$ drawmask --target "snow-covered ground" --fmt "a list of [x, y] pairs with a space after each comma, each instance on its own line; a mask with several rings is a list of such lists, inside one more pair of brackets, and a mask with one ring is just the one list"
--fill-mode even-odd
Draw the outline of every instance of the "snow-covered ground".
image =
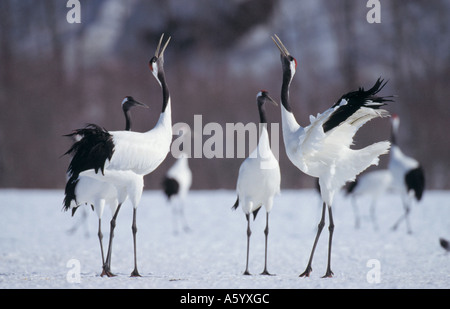
[[[236, 197], [235, 192], [222, 190], [191, 192], [185, 210], [192, 232], [174, 234], [172, 213], [161, 192], [145, 191], [138, 212], [138, 265], [142, 278], [129, 278], [133, 265], [133, 252], [131, 226], [132, 210], [129, 204], [124, 205], [118, 218], [111, 269], [119, 276], [112, 278], [100, 278], [101, 258], [97, 235], [97, 219], [95, 214], [86, 207], [87, 219], [82, 225], [82, 210], [78, 211], [74, 217], [62, 211], [63, 192], [59, 190], [0, 190], [0, 288], [158, 288], [173, 289], [184, 288], [259, 289], [312, 288], [450, 288], [450, 255], [439, 246], [439, 237], [450, 238], [450, 192], [438, 191], [426, 191], [423, 201], [411, 210], [412, 235], [407, 235], [405, 224], [396, 231], [389, 229], [402, 213], [399, 196], [388, 195], [379, 201], [377, 209], [379, 228], [376, 232], [369, 219], [368, 205], [361, 205], [362, 227], [355, 231], [353, 212], [350, 201], [342, 195], [338, 196], [334, 207], [335, 229], [332, 258], [332, 269], [335, 275], [333, 279], [321, 279], [326, 269], [328, 230], [324, 228], [317, 248], [310, 279], [297, 277], [306, 267], [320, 214], [318, 195], [313, 190], [284, 191], [276, 199], [270, 220], [269, 251], [269, 270], [276, 276], [259, 276], [264, 264], [264, 234], [265, 216], [262, 210], [252, 225], [253, 233], [251, 241], [250, 270], [255, 276], [244, 276], [246, 245], [246, 220], [241, 210], [231, 211]], [[104, 243], [107, 248], [110, 213], [106, 208], [103, 223]], [[68, 231], [75, 225], [79, 225], [78, 230], [72, 234]], [[78, 283], [77, 269], [81, 275]]]

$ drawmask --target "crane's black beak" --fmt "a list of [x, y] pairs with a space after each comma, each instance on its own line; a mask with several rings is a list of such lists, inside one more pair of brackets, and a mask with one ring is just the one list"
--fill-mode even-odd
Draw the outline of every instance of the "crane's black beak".
[[266, 96], [269, 102], [270, 102], [275, 106], [277, 107], [278, 105], [277, 103], [270, 95], [266, 94]]
[[274, 34], [275, 38], [273, 36], [271, 37], [275, 44], [278, 48], [280, 51], [280, 53], [286, 57], [287, 57], [291, 54], [289, 52], [280, 39], [276, 34]]
[[135, 100], [131, 100], [128, 102], [132, 105], [130, 106], [137, 106], [145, 108], [149, 108], [149, 106], [143, 103], [141, 103]]

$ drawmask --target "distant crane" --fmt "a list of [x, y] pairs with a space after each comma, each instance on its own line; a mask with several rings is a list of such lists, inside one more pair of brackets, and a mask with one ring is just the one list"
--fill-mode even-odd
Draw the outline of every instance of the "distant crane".
[[167, 172], [163, 180], [162, 184], [164, 192], [166, 195], [168, 200], [172, 205], [174, 224], [174, 231], [176, 234], [177, 228], [177, 217], [182, 221], [184, 231], [188, 232], [190, 229], [187, 223], [184, 213], [184, 204], [188, 193], [192, 183], [192, 173], [189, 167], [188, 158], [187, 154], [181, 152], [181, 154], [176, 161]]
[[267, 123], [264, 104], [267, 102], [271, 102], [276, 105], [275, 101], [270, 97], [267, 91], [260, 91], [257, 96], [257, 103], [260, 117], [261, 131], [258, 146], [243, 162], [240, 167], [237, 183], [237, 191], [238, 197], [236, 202], [233, 207], [235, 210], [240, 204], [245, 214], [247, 221], [247, 255], [245, 275], [251, 275], [248, 268], [249, 258], [249, 251], [251, 231], [250, 224], [250, 216], [252, 213], [255, 219], [263, 204], [266, 210], [266, 226], [264, 231], [265, 237], [265, 264], [263, 272], [260, 274], [266, 275], [270, 275], [267, 269], [267, 248], [269, 229], [269, 214], [272, 209], [274, 196], [280, 192], [280, 183], [281, 179], [279, 165], [277, 160], [271, 150], [267, 128]]
[[334, 195], [347, 181], [354, 180], [356, 176], [370, 166], [378, 164], [379, 156], [388, 152], [390, 145], [389, 141], [379, 142], [359, 150], [350, 149], [354, 135], [360, 127], [373, 118], [387, 116], [388, 112], [379, 108], [391, 100], [384, 97], [375, 96], [386, 84], [379, 78], [374, 86], [366, 91], [362, 88], [344, 95], [330, 108], [323, 113], [316, 116], [310, 116], [310, 125], [304, 128], [297, 123], [289, 103], [289, 88], [297, 67], [297, 61], [288, 51], [276, 34], [272, 39], [281, 53], [281, 59], [283, 75], [281, 91], [281, 102], [282, 128], [285, 147], [288, 157], [295, 166], [308, 175], [319, 178], [320, 189], [323, 202], [322, 215], [308, 264], [305, 270], [300, 276], [309, 276], [312, 270], [311, 265], [316, 245], [325, 222], [325, 213], [328, 205], [329, 224], [328, 264], [324, 277], [332, 277], [333, 273], [331, 269], [331, 249], [334, 226], [332, 211], [332, 206]]
[[[134, 269], [130, 276], [140, 276], [137, 267], [136, 235], [137, 231], [136, 219], [137, 209], [143, 190], [143, 176], [152, 172], [163, 162], [169, 152], [172, 139], [171, 100], [168, 86], [165, 79], [164, 67], [164, 52], [170, 40], [170, 36], [162, 48], [161, 48], [164, 35], [162, 35], [155, 53], [149, 62], [150, 70], [162, 88], [163, 98], [162, 111], [159, 119], [154, 128], [144, 133], [128, 131], [117, 131], [109, 132], [97, 126], [89, 126], [91, 139], [82, 138], [87, 141], [74, 150], [74, 155], [69, 167], [71, 178], [68, 184], [73, 186], [79, 176], [85, 176], [111, 184], [117, 188], [118, 196], [127, 195], [133, 206], [133, 221], [132, 225], [134, 252]], [[74, 197], [66, 195], [66, 199], [73, 199]], [[115, 212], [119, 211], [121, 203]]]
[[420, 163], [416, 160], [403, 154], [397, 142], [397, 135], [400, 122], [398, 115], [393, 115], [391, 119], [392, 123], [391, 139], [392, 147], [390, 155], [390, 159], [388, 167], [392, 174], [392, 185], [393, 189], [401, 193], [405, 213], [397, 220], [393, 227], [395, 231], [402, 220], [406, 220], [407, 232], [412, 233], [409, 217], [411, 206], [414, 200], [419, 201], [421, 200], [425, 187], [425, 178], [424, 171]]
[[[113, 234], [117, 213], [118, 206], [126, 200], [127, 196], [123, 194], [119, 199], [116, 188], [112, 184], [85, 176], [78, 176], [76, 181], [69, 181], [66, 190], [65, 208], [72, 208], [72, 217], [80, 205], [89, 203], [97, 215], [99, 224], [98, 233], [102, 258], [102, 264], [103, 268], [101, 276], [105, 275], [109, 277], [114, 276], [111, 272], [111, 255]], [[109, 245], [107, 260], [105, 261], [102, 241], [103, 237], [101, 230], [101, 220], [106, 203], [110, 205], [112, 216], [110, 232]], [[92, 133], [94, 135], [96, 130], [93, 125], [92, 128], [88, 128], [77, 130], [65, 136], [72, 137], [76, 142], [66, 154], [70, 154], [80, 148], [84, 148], [79, 145], [86, 142], [86, 140], [82, 140], [86, 135], [89, 140]], [[125, 126], [125, 130], [129, 131], [131, 127], [130, 109], [135, 106], [148, 108], [148, 106], [135, 100], [133, 97], [127, 95], [121, 103], [126, 122]]]
[[360, 176], [353, 182], [348, 185], [346, 189], [346, 194], [352, 198], [352, 202], [355, 216], [355, 228], [360, 228], [360, 219], [358, 211], [357, 198], [362, 196], [366, 196], [371, 198], [370, 210], [371, 218], [374, 228], [376, 229], [378, 228], [377, 224], [375, 210], [376, 212], [376, 203], [378, 198], [383, 195], [387, 193], [392, 184], [392, 175], [389, 169], [381, 169], [368, 172]]

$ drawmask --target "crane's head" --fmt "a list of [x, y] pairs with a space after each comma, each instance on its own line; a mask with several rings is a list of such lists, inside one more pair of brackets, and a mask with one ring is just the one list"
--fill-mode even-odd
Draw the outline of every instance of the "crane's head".
[[276, 102], [269, 94], [266, 90], [261, 90], [257, 95], [257, 100], [258, 106], [262, 106], [264, 103], [269, 102], [276, 106], [278, 106], [278, 104]]
[[131, 109], [132, 107], [137, 106], [138, 106], [146, 108], [150, 108], [145, 104], [141, 103], [137, 101], [131, 96], [126, 96], [122, 102], [122, 108], [125, 112]]
[[392, 114], [391, 118], [392, 128], [396, 134], [397, 131], [398, 133], [398, 129], [400, 124], [400, 119], [398, 115], [396, 114]]
[[297, 60], [291, 55], [278, 36], [275, 33], [275, 37], [271, 37], [275, 44], [279, 50], [282, 64], [283, 71], [286, 75], [288, 72], [291, 79], [292, 79], [295, 74], [297, 66]]
[[169, 42], [170, 42], [171, 37], [169, 37], [163, 47], [161, 48], [162, 43], [164, 36], [164, 34], [162, 34], [158, 45], [155, 54], [151, 59], [149, 62], [149, 67], [156, 79], [159, 81], [158, 73], [163, 72], [164, 56], [164, 52], [167, 47]]

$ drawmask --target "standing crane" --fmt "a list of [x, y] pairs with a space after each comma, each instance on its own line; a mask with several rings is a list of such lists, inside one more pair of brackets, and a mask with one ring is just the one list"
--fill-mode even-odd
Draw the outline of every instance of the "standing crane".
[[391, 140], [392, 146], [388, 167], [392, 174], [392, 186], [394, 190], [400, 192], [402, 199], [405, 212], [396, 222], [393, 227], [395, 231], [402, 220], [406, 220], [407, 232], [412, 234], [411, 226], [409, 220], [409, 214], [413, 201], [421, 201], [425, 187], [425, 178], [424, 171], [420, 163], [413, 158], [406, 156], [401, 150], [397, 142], [397, 135], [400, 122], [400, 118], [394, 114], [391, 120], [392, 122]]
[[[115, 275], [110, 271], [111, 263], [111, 256], [113, 233], [114, 230], [118, 207], [126, 200], [127, 196], [123, 194], [119, 199], [116, 188], [112, 184], [84, 176], [73, 177], [74, 175], [69, 175], [69, 180], [66, 187], [66, 195], [64, 203], [65, 210], [72, 209], [72, 217], [80, 205], [85, 204], [91, 205], [98, 217], [98, 236], [100, 245], [103, 269], [101, 275], [111, 277]], [[101, 128], [95, 128], [95, 124], [90, 126], [80, 130], [76, 130], [70, 134], [66, 135], [73, 138], [76, 141], [72, 147], [66, 154], [70, 154], [75, 152], [80, 148], [82, 149], [85, 142], [89, 143], [92, 135]], [[103, 236], [101, 228], [102, 217], [105, 205], [109, 205], [112, 213], [108, 253], [106, 262], [104, 257], [103, 242], [102, 243]], [[127, 95], [121, 103], [126, 122], [125, 127], [127, 131], [131, 130], [131, 119], [130, 112], [131, 108], [138, 106], [148, 108], [148, 106], [135, 100], [133, 97]], [[86, 137], [86, 141], [82, 139]]]
[[[97, 126], [91, 126], [91, 138], [76, 149], [69, 168], [72, 182], [76, 182], [79, 176], [85, 176], [111, 184], [116, 188], [118, 196], [127, 195], [133, 206], [133, 221], [132, 225], [134, 256], [134, 269], [130, 276], [140, 276], [137, 267], [137, 247], [136, 242], [137, 226], [136, 222], [137, 210], [142, 194], [144, 182], [143, 177], [152, 172], [163, 162], [169, 152], [172, 138], [171, 102], [169, 89], [165, 78], [164, 65], [164, 52], [170, 40], [170, 36], [161, 49], [164, 34], [163, 34], [160, 39], [155, 54], [149, 62], [150, 70], [162, 88], [163, 98], [162, 111], [158, 121], [152, 129], [143, 133], [128, 131], [107, 131]], [[75, 198], [66, 194], [66, 199]], [[120, 210], [120, 202], [116, 212]]]
[[177, 230], [177, 217], [182, 221], [184, 231], [188, 232], [190, 229], [187, 223], [184, 213], [184, 204], [192, 182], [192, 173], [189, 167], [188, 158], [187, 154], [181, 152], [181, 154], [176, 161], [167, 172], [163, 180], [162, 184], [164, 192], [166, 195], [168, 200], [172, 205], [174, 224], [174, 234]]
[[376, 203], [378, 198], [383, 194], [387, 193], [392, 183], [392, 175], [389, 169], [381, 169], [368, 172], [360, 176], [353, 182], [348, 185], [346, 189], [346, 194], [352, 198], [352, 202], [355, 218], [355, 228], [360, 228], [360, 220], [358, 211], [357, 198], [361, 196], [367, 196], [371, 198], [370, 210], [371, 220], [375, 229], [378, 229], [376, 218]]
[[388, 152], [390, 145], [388, 141], [379, 142], [358, 150], [351, 149], [353, 137], [361, 126], [373, 118], [388, 116], [388, 112], [380, 108], [390, 99], [383, 97], [376, 96], [386, 84], [380, 79], [367, 91], [363, 88], [343, 95], [333, 106], [315, 117], [310, 115], [310, 124], [306, 127], [301, 127], [296, 120], [289, 101], [289, 88], [297, 67], [297, 61], [288, 51], [276, 34], [272, 39], [280, 51], [283, 75], [281, 91], [281, 101], [282, 129], [286, 152], [289, 159], [295, 166], [308, 175], [319, 178], [320, 191], [323, 202], [322, 214], [308, 264], [305, 270], [300, 276], [309, 276], [312, 270], [311, 265], [316, 245], [325, 223], [325, 213], [328, 208], [329, 222], [328, 262], [325, 277], [332, 277], [333, 273], [331, 269], [331, 251], [334, 226], [332, 211], [332, 206], [335, 193], [342, 188], [347, 181], [354, 180], [356, 176], [370, 166], [379, 164], [379, 156]]
[[266, 212], [265, 243], [265, 264], [263, 272], [260, 274], [266, 275], [270, 275], [267, 269], [267, 247], [269, 228], [269, 214], [272, 209], [274, 196], [280, 192], [280, 183], [281, 179], [279, 165], [277, 160], [271, 150], [267, 128], [267, 123], [264, 104], [267, 102], [271, 102], [276, 105], [275, 101], [270, 97], [267, 91], [260, 91], [257, 96], [257, 102], [260, 118], [261, 130], [259, 142], [256, 149], [243, 162], [240, 167], [237, 183], [237, 189], [238, 197], [233, 209], [237, 209], [240, 204], [247, 220], [247, 254], [245, 275], [251, 275], [248, 269], [249, 259], [249, 251], [251, 231], [250, 224], [250, 216], [252, 213], [255, 219], [258, 212], [264, 204]]

